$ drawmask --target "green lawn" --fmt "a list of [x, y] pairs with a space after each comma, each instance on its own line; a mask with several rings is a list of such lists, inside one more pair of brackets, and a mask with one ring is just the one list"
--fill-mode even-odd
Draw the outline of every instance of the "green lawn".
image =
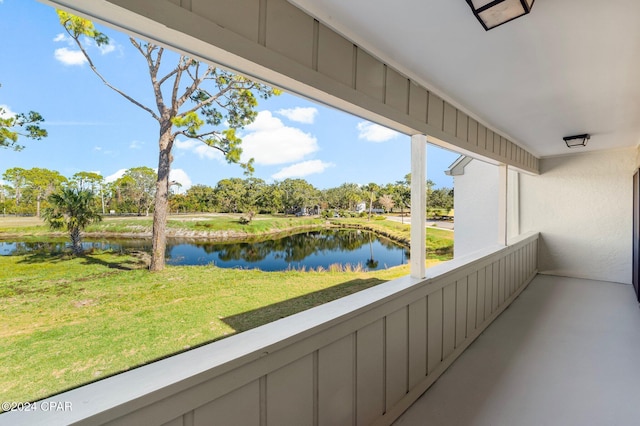
[[41, 256], [0, 256], [0, 401], [25, 401], [37, 399], [92, 380], [145, 363], [151, 360], [266, 323], [409, 273], [406, 266], [375, 272], [290, 271], [282, 272], [224, 269], [207, 266], [197, 267], [169, 267], [161, 273], [150, 273], [133, 257], [104, 253], [75, 258], [60, 256], [49, 258]]
[[[194, 215], [178, 215], [170, 216], [168, 220], [168, 232], [185, 231], [208, 233], [214, 233], [218, 231], [233, 232], [251, 235], [286, 231], [291, 229], [314, 226], [321, 226], [326, 222], [322, 219], [306, 217], [258, 215], [250, 224], [244, 225], [239, 223], [239, 215], [192, 214]], [[112, 217], [106, 215], [103, 221], [89, 226], [85, 231], [89, 233], [125, 233], [129, 234], [144, 233], [150, 233], [152, 228], [152, 216]], [[19, 217], [17, 218], [0, 218], [0, 238], [5, 238], [9, 235], [32, 236], [40, 236], [49, 235], [53, 233], [41, 220], [35, 217]]]
[[[265, 272], [255, 270], [222, 269], [211, 266], [185, 267], [168, 267], [161, 273], [149, 273], [143, 261], [133, 256], [108, 253], [95, 253], [75, 258], [65, 255], [42, 255], [0, 256], [0, 401], [30, 401], [149, 362], [155, 359], [258, 326], [398, 277], [408, 274], [408, 266], [369, 272], [350, 270]], [[453, 232], [429, 229], [427, 235], [431, 264], [452, 258]], [[360, 219], [339, 219], [338, 224], [366, 227], [391, 236], [397, 240], [408, 239], [409, 227], [395, 222]], [[15, 232], [41, 238], [50, 232], [32, 218], [4, 219], [0, 220], [0, 235]], [[306, 218], [269, 218], [253, 222], [256, 228], [267, 226], [261, 231], [286, 228], [293, 222], [296, 226], [319, 225], [325, 221]], [[218, 229], [230, 218], [195, 218], [189, 221], [180, 221], [177, 226], [201, 226]], [[149, 219], [107, 219], [100, 227], [120, 222], [120, 226], [144, 226]]]

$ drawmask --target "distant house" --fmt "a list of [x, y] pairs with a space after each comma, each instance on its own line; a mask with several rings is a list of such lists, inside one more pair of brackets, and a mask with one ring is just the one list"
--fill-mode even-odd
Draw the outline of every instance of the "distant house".
[[451, 164], [445, 174], [453, 176], [454, 182], [455, 233], [454, 240], [454, 257], [463, 256], [496, 243], [498, 239], [497, 217], [498, 213], [498, 167], [463, 155]]
[[[454, 198], [455, 220], [454, 257], [461, 257], [498, 243], [499, 170], [497, 166], [461, 154], [449, 167], [444, 173], [454, 178]], [[508, 206], [507, 235], [517, 235], [519, 227], [518, 220], [508, 220], [515, 217], [518, 208], [517, 173], [509, 173], [509, 180], [507, 200]]]
[[[361, 202], [356, 205], [356, 212], [359, 213], [365, 212], [369, 212], [366, 202]], [[384, 209], [378, 208], [372, 208], [370, 213], [381, 214], [385, 213]]]

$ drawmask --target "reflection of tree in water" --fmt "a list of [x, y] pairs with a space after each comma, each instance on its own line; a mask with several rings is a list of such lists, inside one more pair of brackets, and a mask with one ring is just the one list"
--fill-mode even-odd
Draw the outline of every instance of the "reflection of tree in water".
[[258, 262], [265, 259], [270, 253], [269, 248], [263, 243], [237, 243], [233, 244], [217, 244], [213, 245], [207, 250], [206, 248], [207, 253], [217, 253], [219, 259], [223, 261], [242, 260], [249, 262]]
[[[206, 264], [216, 257], [222, 262], [245, 262], [249, 264], [275, 260], [288, 264], [304, 263], [310, 256], [333, 258], [335, 263], [344, 263], [343, 254], [361, 249], [368, 244], [370, 253], [363, 255], [359, 254], [357, 262], [365, 265], [370, 269], [377, 269], [381, 261], [380, 257], [383, 251], [380, 246], [376, 246], [377, 253], [373, 253], [375, 243], [379, 244], [387, 250], [394, 252], [400, 248], [393, 241], [366, 231], [350, 229], [346, 230], [323, 230], [311, 231], [271, 240], [256, 242], [228, 243], [202, 243], [186, 239], [170, 239], [167, 244], [166, 257], [171, 264]], [[59, 253], [67, 251], [66, 241], [43, 241], [23, 242], [10, 242], [0, 243], [0, 253], [11, 255], [22, 255], [36, 252], [45, 253]], [[84, 249], [96, 249], [120, 251], [132, 249], [150, 252], [150, 241], [141, 239], [117, 240], [87, 241], [83, 243]], [[408, 259], [408, 250], [399, 250], [398, 255]], [[401, 259], [399, 264], [406, 263]], [[203, 251], [209, 256], [203, 256]]]
[[[14, 246], [6, 252], [10, 255], [18, 255], [52, 253], [52, 254], [65, 252], [67, 248], [68, 244], [66, 241], [57, 242], [53, 241], [42, 242], [42, 241], [24, 242], [3, 243]], [[94, 247], [95, 243], [83, 242], [83, 246], [85, 249]]]
[[7, 254], [14, 255], [22, 255], [36, 253], [56, 253], [64, 251], [65, 247], [65, 242], [17, 242], [13, 243], [7, 243], [9, 244], [13, 244], [14, 247]]
[[217, 254], [219, 259], [223, 261], [236, 261], [257, 262], [263, 260], [270, 255], [288, 262], [299, 262], [312, 255], [328, 251], [352, 251], [360, 248], [369, 241], [368, 237], [371, 233], [355, 230], [322, 230], [307, 232], [273, 240], [249, 243], [215, 244], [205, 244], [200, 246], [208, 254]]

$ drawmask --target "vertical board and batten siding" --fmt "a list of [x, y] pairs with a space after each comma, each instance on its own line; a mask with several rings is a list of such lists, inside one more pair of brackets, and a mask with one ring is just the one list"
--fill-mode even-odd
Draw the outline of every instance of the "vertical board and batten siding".
[[312, 17], [286, 0], [99, 0], [40, 0], [109, 22], [128, 32], [137, 34], [183, 51], [197, 58], [222, 65], [229, 68], [409, 134], [422, 134], [433, 137], [469, 153], [535, 174], [539, 173], [539, 159], [493, 129], [488, 128], [430, 90]]
[[[85, 424], [198, 426], [205, 425], [311, 425], [356, 425], [389, 424], [411, 405], [515, 298], [537, 273], [538, 234], [523, 237], [517, 243], [469, 260], [459, 259], [429, 269], [430, 276], [423, 280], [404, 278], [386, 283], [249, 331], [56, 396], [52, 400], [73, 401], [74, 412], [49, 417], [40, 412], [42, 424], [69, 423]], [[0, 424], [6, 420], [13, 424], [38, 424], [38, 417], [18, 417], [19, 413], [8, 413], [17, 417], [0, 417]], [[160, 377], [167, 372], [175, 373], [197, 364], [204, 365], [190, 373], [182, 372], [170, 380]], [[224, 362], [210, 359], [236, 354]], [[112, 406], [95, 407], [104, 403], [107, 394]], [[160, 380], [155, 389], [149, 384], [154, 380]]]

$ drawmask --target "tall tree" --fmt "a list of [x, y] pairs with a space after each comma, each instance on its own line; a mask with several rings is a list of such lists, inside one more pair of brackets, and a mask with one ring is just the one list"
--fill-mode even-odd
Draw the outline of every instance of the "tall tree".
[[201, 185], [194, 185], [187, 190], [185, 194], [185, 207], [188, 211], [201, 212], [210, 212], [215, 211], [216, 205], [215, 189], [209, 186], [200, 184]]
[[401, 212], [402, 223], [404, 223], [404, 208], [410, 206], [411, 198], [411, 194], [410, 181], [411, 177], [410, 174], [407, 174], [404, 180], [397, 181], [394, 186], [394, 190], [392, 196], [396, 206], [400, 206]]
[[151, 207], [154, 203], [154, 198], [157, 191], [157, 174], [153, 169], [144, 166], [127, 169], [123, 177], [127, 183], [127, 187], [128, 195], [137, 207], [137, 213], [140, 217], [143, 211], [148, 215]]
[[[179, 56], [176, 64], [165, 73], [160, 72], [167, 64], [163, 61], [165, 49], [158, 45], [129, 38], [131, 43], [145, 61], [156, 105], [148, 106], [112, 84], [100, 73], [86, 50], [83, 36], [100, 46], [107, 44], [109, 40], [107, 36], [96, 29], [91, 21], [58, 10], [60, 22], [86, 58], [91, 69], [105, 85], [150, 115], [159, 125], [159, 148], [158, 171], [155, 195], [151, 262], [150, 269], [155, 272], [164, 268], [166, 243], [166, 229], [169, 189], [169, 176], [174, 142], [178, 136], [199, 140], [222, 153], [229, 163], [239, 163], [249, 172], [253, 170], [252, 159], [245, 163], [241, 162], [241, 140], [236, 134], [236, 130], [254, 121], [257, 114], [255, 110], [257, 103], [255, 93], [265, 98], [277, 93], [274, 89], [210, 65], [204, 64], [184, 55]], [[227, 129], [220, 129], [224, 123]]]
[[239, 178], [227, 178], [219, 181], [216, 186], [215, 191], [217, 203], [221, 208], [225, 212], [237, 213], [241, 211], [242, 207], [242, 203], [246, 193], [246, 189], [243, 180]]
[[267, 184], [261, 179], [252, 177], [244, 180], [245, 193], [242, 202], [242, 208], [245, 220], [250, 222], [256, 214], [262, 205], [265, 205], [266, 192]]
[[63, 182], [68, 180], [57, 171], [41, 168], [33, 168], [24, 171], [24, 175], [29, 193], [36, 202], [36, 216], [40, 218], [41, 206], [42, 201], [47, 199], [47, 197], [59, 188]]
[[72, 250], [75, 255], [82, 254], [83, 251], [81, 243], [82, 232], [86, 226], [102, 219], [94, 201], [94, 193], [89, 190], [84, 190], [72, 187], [62, 188], [59, 192], [51, 194], [48, 199], [50, 206], [44, 209], [44, 217], [49, 226], [54, 229], [61, 229], [65, 228], [69, 233], [72, 244]]
[[390, 195], [386, 194], [385, 194], [380, 197], [378, 201], [382, 205], [386, 212], [391, 212], [392, 208], [394, 207], [395, 203], [393, 199]]
[[90, 189], [95, 195], [99, 194], [102, 213], [104, 216], [105, 212], [105, 204], [104, 187], [105, 185], [103, 176], [95, 172], [90, 172], [82, 171], [76, 173], [71, 177], [70, 181], [72, 185], [80, 189]]
[[40, 140], [48, 135], [47, 131], [39, 126], [44, 122], [44, 118], [39, 113], [32, 111], [25, 113], [14, 114], [0, 106], [0, 148], [6, 148], [18, 151], [22, 150], [24, 146], [17, 143], [20, 136], [36, 140]]
[[307, 208], [317, 204], [320, 192], [312, 185], [303, 179], [294, 179], [288, 178], [279, 183], [278, 185], [283, 194], [283, 201], [285, 213], [297, 211], [305, 211]]
[[375, 183], [371, 182], [363, 187], [363, 189], [367, 194], [369, 198], [369, 205], [368, 220], [372, 219], [371, 218], [373, 203], [376, 198], [376, 194], [380, 189], [379, 185]]
[[15, 204], [15, 208], [16, 214], [22, 198], [23, 192], [26, 186], [26, 179], [25, 174], [26, 170], [18, 167], [14, 167], [6, 170], [2, 177], [3, 179], [11, 184]]

